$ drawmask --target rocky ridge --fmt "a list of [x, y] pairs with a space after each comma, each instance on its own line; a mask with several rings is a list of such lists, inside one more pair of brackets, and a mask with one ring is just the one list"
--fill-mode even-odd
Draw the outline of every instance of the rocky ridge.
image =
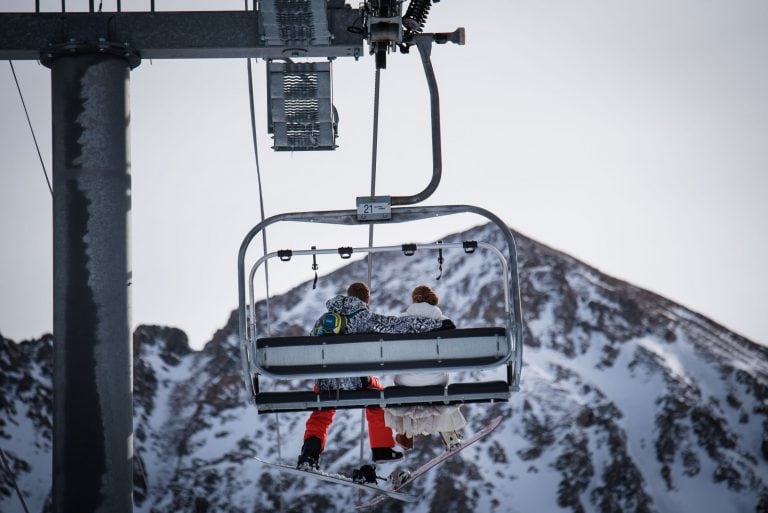
[[[492, 417], [503, 414], [505, 421], [494, 434], [413, 484], [424, 500], [411, 506], [389, 501], [380, 511], [449, 512], [526, 512], [530, 511], [607, 512], [768, 512], [768, 350], [705, 318], [655, 294], [607, 276], [569, 256], [516, 233], [525, 324], [525, 350], [522, 389], [509, 403], [465, 406], [468, 432], [477, 430]], [[201, 351], [192, 351], [180, 329], [143, 325], [134, 333], [135, 509], [142, 512], [242, 512], [249, 511], [332, 512], [352, 509], [358, 498], [346, 489], [309, 480], [286, 479], [259, 466], [252, 456], [292, 463], [298, 453], [306, 414], [257, 415], [246, 399], [240, 371], [236, 313]], [[43, 510], [50, 488], [52, 338], [17, 343], [0, 339], [0, 446], [11, 461], [12, 471], [33, 512]], [[405, 256], [393, 254], [377, 257], [373, 309], [394, 314], [402, 312], [411, 286], [424, 282], [438, 287], [442, 309], [463, 327], [499, 324], [504, 306], [497, 262], [482, 255], [446, 252], [445, 272], [438, 283], [434, 255]], [[323, 307], [324, 299], [342, 290], [351, 281], [366, 279], [367, 267], [360, 260], [321, 278], [315, 291], [309, 282], [270, 301], [273, 334], [304, 334]], [[339, 411], [322, 462], [329, 470], [342, 472], [357, 464], [359, 456], [360, 412]], [[501, 245], [502, 240], [491, 226], [483, 226], [442, 239], [448, 241], [475, 239]], [[416, 466], [441, 450], [437, 440], [423, 437], [407, 458]], [[21, 511], [7, 473], [0, 474], [0, 510]], [[273, 383], [276, 388], [309, 388], [310, 382]], [[480, 372], [454, 376], [455, 381], [478, 379]]]

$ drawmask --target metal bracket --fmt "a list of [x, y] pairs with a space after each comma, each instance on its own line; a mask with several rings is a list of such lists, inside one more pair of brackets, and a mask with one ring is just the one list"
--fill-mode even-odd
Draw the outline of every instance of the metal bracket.
[[117, 56], [126, 59], [130, 68], [135, 69], [141, 62], [141, 58], [138, 52], [129, 46], [127, 43], [123, 44], [111, 42], [101, 39], [98, 41], [82, 41], [72, 40], [66, 43], [56, 45], [52, 45], [43, 50], [40, 55], [40, 63], [49, 68], [50, 68], [54, 60], [59, 57], [88, 54], [97, 54]]
[[403, 33], [402, 20], [401, 16], [387, 17], [376, 17], [372, 16], [368, 18], [368, 24], [369, 44], [382, 43], [393, 45], [400, 44], [403, 40]]

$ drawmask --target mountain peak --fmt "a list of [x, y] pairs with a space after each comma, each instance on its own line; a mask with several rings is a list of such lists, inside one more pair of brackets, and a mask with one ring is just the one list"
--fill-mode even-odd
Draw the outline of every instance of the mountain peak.
[[[413, 484], [411, 491], [422, 497], [414, 512], [466, 511], [487, 512], [546, 511], [586, 512], [629, 511], [656, 513], [691, 511], [768, 512], [768, 350], [663, 297], [605, 275], [583, 262], [516, 233], [523, 307], [525, 352], [520, 391], [507, 403], [464, 405], [468, 434], [481, 428], [492, 416], [503, 415], [504, 421], [494, 433]], [[135, 447], [147, 477], [136, 490], [136, 511], [272, 511], [282, 502], [289, 511], [335, 512], [352, 510], [357, 499], [344, 488], [307, 480], [286, 480], [259, 467], [252, 456], [293, 463], [301, 445], [306, 414], [257, 415], [247, 401], [240, 374], [237, 316], [235, 311], [202, 351], [191, 351], [183, 331], [142, 325], [134, 335]], [[375, 258], [372, 310], [387, 314], [403, 313], [413, 286], [426, 282], [438, 288], [442, 310], [461, 328], [503, 324], [503, 299], [499, 265], [490, 255], [447, 252], [439, 282], [435, 255], [420, 252], [410, 257], [395, 253]], [[321, 278], [315, 291], [309, 281], [269, 301], [273, 336], [306, 334], [324, 307], [324, 301], [354, 281], [367, 281], [367, 264], [358, 260]], [[24, 399], [5, 406], [2, 435], [12, 446], [17, 479], [24, 490], [36, 490], [50, 474], [49, 445], [38, 449], [19, 428], [37, 404]], [[337, 413], [321, 463], [327, 471], [346, 473], [359, 463], [360, 412], [343, 410]], [[50, 380], [44, 373], [49, 352], [27, 361], [14, 356], [17, 378], [11, 385], [3, 373], [2, 397], [14, 397], [24, 379], [50, 394]], [[500, 233], [490, 224], [441, 238], [445, 241], [482, 240], [506, 249]], [[435, 437], [420, 437], [403, 465], [413, 468], [442, 450]], [[263, 381], [264, 388], [308, 390], [311, 381]], [[496, 371], [453, 373], [451, 381], [471, 381]], [[15, 512], [15, 504], [0, 488], [0, 509]], [[3, 339], [2, 363], [19, 351]], [[44, 502], [44, 493], [29, 492], [34, 507]], [[257, 319], [263, 324], [267, 302], [257, 304]], [[32, 432], [45, 432], [39, 421]]]

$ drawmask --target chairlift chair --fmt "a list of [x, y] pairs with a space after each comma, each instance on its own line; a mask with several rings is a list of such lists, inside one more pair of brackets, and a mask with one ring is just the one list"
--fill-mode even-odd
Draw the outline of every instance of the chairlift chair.
[[[289, 213], [273, 216], [255, 226], [246, 236], [241, 246], [238, 259], [239, 303], [239, 327], [243, 380], [259, 413], [421, 404], [444, 404], [507, 401], [513, 391], [518, 391], [522, 362], [522, 319], [515, 243], [511, 232], [496, 216], [476, 206], [441, 206], [391, 208], [388, 219], [360, 219], [357, 210]], [[501, 264], [504, 295], [504, 326], [462, 329], [412, 334], [360, 334], [326, 337], [306, 336], [276, 337], [266, 336], [258, 331], [254, 278], [259, 267], [270, 259], [289, 260], [296, 257], [338, 253], [344, 257], [360, 253], [434, 251], [441, 250], [487, 251], [496, 256]], [[266, 254], [254, 262], [246, 274], [245, 259], [250, 243], [261, 230], [274, 223], [285, 221], [350, 225], [386, 222], [404, 222], [458, 213], [475, 213], [487, 217], [501, 229], [507, 244], [507, 255], [494, 246], [484, 242], [472, 242], [350, 248], [314, 248], [307, 250], [282, 250]], [[457, 383], [441, 386], [411, 387], [391, 386], [381, 390], [343, 390], [316, 393], [311, 391], [264, 391], [260, 390], [259, 375], [278, 379], [343, 377], [414, 372], [447, 372], [496, 368], [507, 365], [507, 379], [487, 382]]]

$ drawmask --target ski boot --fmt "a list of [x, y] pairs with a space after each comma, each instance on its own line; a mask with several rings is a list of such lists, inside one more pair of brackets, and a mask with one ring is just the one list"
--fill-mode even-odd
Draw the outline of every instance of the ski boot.
[[446, 432], [440, 432], [440, 435], [443, 442], [448, 453], [457, 449], [461, 446], [462, 440], [460, 433], [456, 431], [450, 431]]
[[381, 448], [372, 448], [372, 460], [376, 463], [388, 462], [398, 460], [402, 458], [403, 454], [388, 447]]
[[362, 484], [376, 484], [377, 476], [375, 470], [375, 465], [364, 465], [358, 469], [354, 469], [352, 473], [352, 479], [355, 483]]
[[395, 442], [399, 445], [404, 449], [408, 450], [413, 448], [414, 442], [414, 438], [408, 436], [404, 434], [398, 433], [395, 437]]
[[314, 472], [318, 472], [320, 470], [319, 463], [319, 459], [321, 451], [321, 442], [319, 438], [315, 437], [309, 437], [304, 442], [296, 467], [299, 470]]

